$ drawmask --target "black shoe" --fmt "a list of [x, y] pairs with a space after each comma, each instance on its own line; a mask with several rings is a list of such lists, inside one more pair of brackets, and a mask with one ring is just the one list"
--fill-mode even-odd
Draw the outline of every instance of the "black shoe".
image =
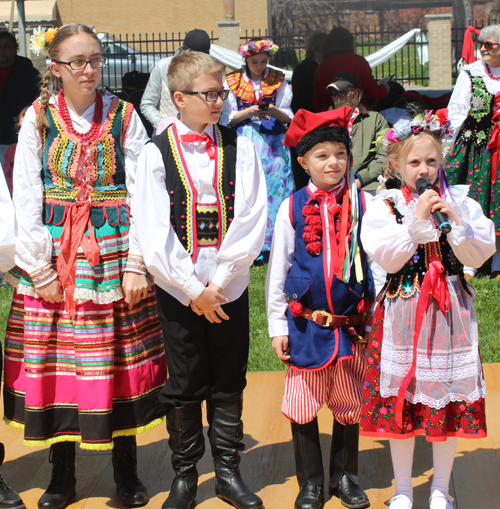
[[295, 509], [320, 509], [324, 504], [324, 493], [323, 489], [324, 481], [324, 475], [317, 417], [310, 422], [305, 424], [291, 423], [297, 479], [300, 490], [295, 502]]
[[301, 487], [298, 495], [295, 501], [295, 509], [321, 509], [324, 505], [324, 493], [323, 486], [312, 485], [308, 482], [305, 486]]
[[369, 507], [370, 503], [366, 494], [359, 485], [358, 476], [359, 425], [359, 424], [344, 426], [335, 420], [333, 431], [331, 447], [330, 466], [330, 479], [329, 486], [331, 494], [338, 497], [343, 505], [351, 509], [363, 509]]
[[197, 491], [198, 473], [195, 465], [203, 455], [205, 448], [203, 433], [201, 403], [194, 403], [181, 407], [167, 406], [167, 428], [169, 435], [169, 445], [172, 452], [172, 465], [175, 475], [169, 495], [161, 509], [192, 509], [195, 505], [195, 499]]
[[337, 496], [345, 507], [352, 509], [361, 509], [370, 507], [370, 503], [366, 494], [359, 485], [354, 483], [348, 476], [347, 474], [344, 474], [336, 487], [331, 490], [331, 494]]
[[[11, 488], [7, 484], [0, 474], [0, 509], [25, 509], [25, 505], [22, 500], [18, 493], [17, 493]], [[0, 465], [2, 464], [5, 456], [5, 451], [4, 444], [0, 442]]]
[[52, 476], [51, 481], [47, 489], [38, 502], [38, 507], [44, 509], [60, 509], [64, 508], [70, 499], [76, 495], [75, 458], [75, 446], [74, 442], [59, 442], [50, 446], [49, 460], [52, 464]]
[[239, 470], [240, 456], [239, 451], [244, 449], [243, 440], [243, 425], [241, 420], [242, 408], [242, 396], [240, 395], [233, 400], [221, 401], [207, 401], [209, 429], [208, 435], [210, 440], [216, 476], [216, 493], [217, 497], [239, 509], [260, 509], [263, 505], [262, 500], [247, 487], [242, 478]]
[[134, 507], [142, 506], [147, 504], [149, 500], [148, 494], [146, 488], [137, 476], [137, 449], [135, 436], [121, 436], [113, 438], [114, 444], [112, 455], [112, 460], [117, 493], [121, 501], [125, 506]]

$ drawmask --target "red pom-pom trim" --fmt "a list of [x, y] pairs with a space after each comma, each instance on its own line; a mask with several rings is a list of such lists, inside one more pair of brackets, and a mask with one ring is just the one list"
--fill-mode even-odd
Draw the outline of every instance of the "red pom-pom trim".
[[306, 243], [306, 248], [310, 254], [311, 253], [313, 255], [319, 255], [321, 252], [321, 242], [317, 241], [315, 242], [311, 242], [307, 244]]
[[295, 317], [299, 317], [303, 316], [303, 308], [301, 303], [296, 301], [290, 301], [289, 303], [289, 307], [291, 314]]
[[359, 314], [364, 314], [368, 311], [369, 307], [369, 303], [367, 299], [365, 298], [363, 298], [358, 304], [357, 306], [357, 310]]
[[304, 206], [302, 210], [302, 213], [305, 218], [306, 225], [304, 228], [303, 238], [306, 243], [306, 248], [311, 255], [320, 255], [322, 247], [320, 240], [322, 236], [322, 230], [319, 204], [314, 199], [312, 202]]
[[313, 215], [318, 215], [320, 214], [319, 209], [319, 207], [313, 204], [308, 204], [303, 207], [302, 212], [302, 213], [305, 217]]
[[319, 215], [311, 215], [306, 217], [305, 221], [307, 225], [321, 224], [321, 220]]

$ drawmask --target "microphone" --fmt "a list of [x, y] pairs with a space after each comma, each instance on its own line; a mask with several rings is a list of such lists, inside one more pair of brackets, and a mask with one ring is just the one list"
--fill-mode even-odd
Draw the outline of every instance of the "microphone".
[[[438, 227], [443, 234], [447, 234], [453, 229], [447, 217], [439, 210], [435, 210], [432, 215]], [[428, 190], [432, 190], [433, 188], [432, 184], [428, 180], [424, 178], [419, 178], [416, 182], [416, 186], [418, 194], [421, 195]]]

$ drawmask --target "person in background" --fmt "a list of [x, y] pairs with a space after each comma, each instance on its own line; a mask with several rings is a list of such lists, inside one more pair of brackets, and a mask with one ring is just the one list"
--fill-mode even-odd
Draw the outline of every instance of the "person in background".
[[3, 163], [3, 155], [8, 145], [17, 142], [18, 137], [15, 126], [19, 112], [25, 107], [30, 105], [38, 96], [41, 77], [39, 72], [34, 68], [30, 59], [17, 55], [18, 45], [16, 38], [12, 33], [5, 31], [0, 31], [0, 147]]
[[[168, 69], [173, 56], [162, 59], [156, 64], [151, 74], [142, 98], [140, 108], [141, 112], [156, 130], [161, 122], [168, 117], [175, 117], [177, 114], [177, 110], [172, 100], [168, 86], [167, 77]], [[209, 35], [206, 31], [199, 29], [193, 29], [187, 33], [181, 47], [177, 50], [176, 54], [186, 49], [193, 51], [197, 51], [209, 54], [211, 44]]]
[[240, 47], [239, 52], [244, 58], [243, 68], [227, 75], [225, 87], [232, 90], [224, 107], [220, 122], [223, 125], [233, 126], [237, 133], [250, 139], [253, 143], [261, 160], [266, 177], [268, 197], [268, 214], [266, 234], [263, 250], [257, 261], [258, 263], [267, 262], [269, 255], [276, 216], [280, 205], [294, 190], [294, 183], [290, 151], [283, 143], [286, 131], [285, 125], [294, 117], [291, 108], [292, 93], [283, 73], [268, 67], [269, 60], [279, 49], [272, 40], [255, 38]]
[[315, 71], [323, 59], [323, 46], [328, 34], [321, 32], [313, 32], [306, 41], [306, 58], [299, 64], [295, 68], [293, 72], [291, 83], [293, 95], [291, 106], [293, 112], [295, 113], [300, 109], [304, 109], [313, 112], [313, 79]]
[[382, 131], [390, 127], [387, 122], [379, 112], [368, 111], [362, 102], [363, 93], [356, 75], [348, 72], [339, 72], [327, 88], [331, 95], [332, 106], [335, 110], [346, 105], [351, 106], [353, 110], [349, 123], [348, 128], [352, 141], [352, 156], [353, 160], [352, 167], [355, 175], [357, 187], [374, 195], [378, 185], [378, 177], [384, 173], [386, 157], [384, 149], [373, 150], [373, 142], [377, 139], [377, 135]]
[[313, 82], [313, 108], [315, 112], [326, 111], [330, 107], [331, 97], [327, 87], [339, 71], [350, 72], [356, 75], [364, 93], [364, 105], [369, 105], [371, 100], [382, 99], [388, 95], [389, 85], [379, 85], [373, 75], [370, 67], [365, 58], [355, 53], [355, 45], [354, 36], [346, 29], [342, 27], [335, 27], [330, 31], [324, 44], [323, 55], [324, 59], [315, 71]]
[[[481, 59], [465, 66], [459, 75], [448, 106], [449, 118], [453, 131], [454, 147], [444, 161], [444, 167], [449, 184], [465, 184], [469, 186], [469, 196], [480, 204], [485, 215], [494, 222], [496, 230], [496, 251], [491, 260], [491, 278], [500, 279], [500, 173], [498, 165], [500, 150], [500, 25], [483, 27], [478, 37]], [[471, 280], [478, 270], [465, 266], [464, 271], [466, 279]]]

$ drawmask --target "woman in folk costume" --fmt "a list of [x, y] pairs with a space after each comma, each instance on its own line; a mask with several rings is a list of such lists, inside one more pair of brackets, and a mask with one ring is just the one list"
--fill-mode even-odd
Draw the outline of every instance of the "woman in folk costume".
[[260, 157], [265, 174], [268, 193], [268, 218], [265, 241], [261, 257], [267, 262], [269, 254], [277, 212], [281, 204], [294, 190], [294, 182], [289, 148], [283, 145], [286, 129], [283, 124], [289, 123], [293, 117], [291, 107], [292, 93], [282, 72], [268, 67], [269, 58], [278, 51], [278, 47], [270, 39], [255, 39], [240, 47], [239, 52], [246, 59], [243, 68], [227, 75], [226, 85], [232, 92], [225, 104], [221, 119], [221, 124], [234, 126], [238, 133], [252, 140]]
[[[134, 187], [136, 159], [148, 137], [132, 105], [96, 88], [105, 62], [101, 55], [101, 43], [95, 33], [85, 25], [69, 24], [58, 30], [36, 33], [32, 41], [34, 49], [47, 50], [52, 61], [44, 76], [40, 97], [27, 112], [20, 133], [15, 162], [14, 197], [18, 230], [16, 266], [8, 276], [16, 288], [6, 330], [4, 406], [7, 423], [24, 428], [25, 444], [32, 446], [50, 445], [50, 460], [53, 466], [51, 484], [39, 500], [38, 507], [60, 509], [75, 493], [75, 441], [84, 449], [113, 449], [114, 476], [119, 497], [124, 504], [132, 506], [144, 505], [148, 500], [147, 490], [137, 477], [135, 435], [163, 421], [165, 412], [156, 397], [166, 379], [166, 367], [161, 330], [158, 321], [154, 293], [149, 287], [128, 204]], [[64, 84], [58, 95], [51, 94], [49, 86], [53, 74]]]
[[[448, 186], [442, 168], [442, 138], [449, 134], [446, 110], [438, 110], [436, 115], [426, 112], [411, 119], [402, 119], [380, 136], [377, 145], [387, 148], [387, 176], [398, 176], [403, 184], [401, 190], [384, 190], [368, 205], [361, 229], [361, 239], [365, 252], [387, 272], [386, 284], [379, 294], [368, 349], [360, 435], [389, 439], [395, 478], [396, 492], [389, 509], [411, 509], [413, 495], [411, 478], [415, 435], [422, 435], [432, 443], [434, 470], [429, 503], [431, 509], [452, 509], [449, 484], [458, 438], [481, 438], [486, 436], [484, 397], [486, 393], [479, 351], [477, 321], [473, 303], [474, 294], [464, 279], [463, 264], [480, 267], [495, 251], [494, 225], [483, 213], [479, 204], [467, 196], [468, 186]], [[441, 232], [431, 214], [439, 210], [451, 229], [447, 235]]]
[[[500, 170], [499, 166], [500, 134], [500, 25], [495, 25], [482, 28], [478, 37], [481, 59], [465, 66], [459, 76], [448, 106], [450, 123], [454, 133], [455, 146], [443, 163], [449, 184], [469, 184], [469, 196], [480, 204], [485, 215], [494, 222], [496, 230], [496, 251], [492, 258], [491, 277], [500, 279]], [[466, 279], [470, 279], [476, 274], [476, 269], [465, 266]]]

